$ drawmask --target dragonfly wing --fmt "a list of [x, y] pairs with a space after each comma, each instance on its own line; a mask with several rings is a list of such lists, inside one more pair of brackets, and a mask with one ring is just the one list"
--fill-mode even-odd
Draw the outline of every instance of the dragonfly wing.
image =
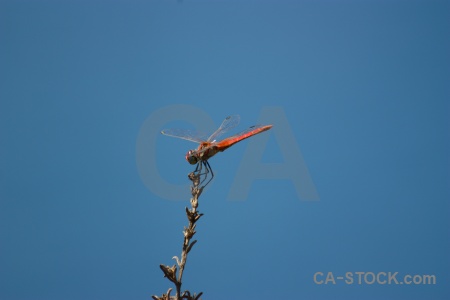
[[209, 137], [207, 141], [209, 142], [213, 142], [214, 141], [220, 136], [238, 125], [240, 121], [240, 119], [239, 115], [232, 115], [227, 117], [226, 117], [219, 128]]
[[195, 131], [184, 129], [165, 129], [160, 132], [164, 135], [179, 138], [198, 143], [202, 143], [206, 140], [206, 136], [202, 135], [202, 134]]

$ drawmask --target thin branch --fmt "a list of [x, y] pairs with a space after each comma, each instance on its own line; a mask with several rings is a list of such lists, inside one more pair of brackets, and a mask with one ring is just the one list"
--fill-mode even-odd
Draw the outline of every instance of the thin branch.
[[[191, 207], [189, 210], [186, 206], [186, 213], [189, 223], [187, 227], [184, 227], [183, 233], [184, 237], [181, 256], [181, 261], [176, 255], [172, 258], [176, 260], [176, 264], [171, 267], [163, 265], [159, 265], [165, 276], [166, 277], [175, 284], [176, 292], [175, 298], [170, 296], [171, 288], [168, 290], [167, 294], [163, 294], [161, 297], [155, 296], [151, 296], [155, 300], [170, 300], [172, 299], [181, 300], [185, 299], [190, 300], [198, 300], [203, 293], [195, 294], [191, 295], [190, 291], [185, 291], [181, 293], [182, 280], [183, 274], [187, 260], [188, 253], [191, 251], [197, 240], [191, 241], [196, 232], [196, 222], [204, 215], [197, 211], [198, 205], [198, 199], [203, 190], [204, 186], [200, 187], [202, 174], [196, 172], [192, 172], [187, 176], [192, 182], [191, 191], [192, 197], [190, 201]], [[179, 269], [177, 277], [177, 265]]]

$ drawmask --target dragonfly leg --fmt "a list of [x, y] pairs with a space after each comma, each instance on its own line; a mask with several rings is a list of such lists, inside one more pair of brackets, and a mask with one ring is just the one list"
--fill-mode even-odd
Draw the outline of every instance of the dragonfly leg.
[[211, 173], [210, 179], [209, 179], [203, 187], [205, 187], [210, 183], [214, 176], [214, 174], [210, 165], [208, 161], [203, 161], [203, 163], [205, 167], [206, 171], [205, 173], [206, 175], [203, 181], [202, 180], [202, 184], [207, 178], [209, 173]]
[[202, 173], [202, 171], [204, 163], [203, 161], [199, 161], [196, 166], [196, 169], [194, 171], [195, 174], [200, 177], [203, 175], [207, 175], [201, 180], [200, 184], [202, 184], [205, 180], [209, 171], [208, 169], [205, 169], [205, 172]]
[[[214, 175], [214, 174], [210, 165], [210, 164], [206, 161], [203, 160], [198, 163], [194, 172], [197, 176], [202, 176], [204, 175], [203, 179], [200, 182], [200, 184], [203, 184], [208, 178], [208, 181], [202, 186], [205, 187], [213, 179]], [[202, 172], [203, 170], [203, 166], [204, 168], [204, 172]]]
[[[205, 169], [204, 173], [199, 173], [199, 175], [205, 175], [203, 179], [201, 180], [200, 184], [203, 184], [206, 180], [208, 178], [209, 170], [207, 163], [207, 161], [201, 161], [200, 164], [201, 164], [200, 169], [201, 170], [203, 165], [205, 168]], [[206, 186], [205, 184], [203, 187]]]
[[199, 162], [198, 164], [197, 162], [196, 168], [193, 173], [195, 173], [198, 175], [200, 174], [197, 174], [198, 173], [202, 172], [201, 171], [201, 167], [202, 168], [201, 162]]

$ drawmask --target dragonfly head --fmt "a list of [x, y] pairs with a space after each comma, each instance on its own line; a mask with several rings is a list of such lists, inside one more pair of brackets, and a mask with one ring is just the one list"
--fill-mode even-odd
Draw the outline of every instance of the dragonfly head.
[[198, 161], [198, 159], [196, 155], [195, 156], [195, 151], [193, 150], [189, 150], [186, 155], [185, 157], [188, 162], [192, 165], [196, 164]]

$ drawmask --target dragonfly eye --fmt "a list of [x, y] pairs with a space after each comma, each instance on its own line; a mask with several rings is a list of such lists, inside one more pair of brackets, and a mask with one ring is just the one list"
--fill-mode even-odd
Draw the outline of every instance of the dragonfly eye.
[[191, 165], [192, 163], [192, 165], [197, 163], [198, 161], [197, 157], [195, 156], [193, 151], [191, 150], [189, 150], [186, 155], [186, 159]]

